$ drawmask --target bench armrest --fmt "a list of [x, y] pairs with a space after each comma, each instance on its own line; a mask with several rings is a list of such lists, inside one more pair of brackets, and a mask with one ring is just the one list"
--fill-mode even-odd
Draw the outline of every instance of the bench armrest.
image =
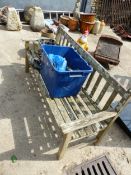
[[102, 111], [104, 112], [95, 113], [97, 114], [90, 115], [86, 118], [80, 119], [67, 123], [65, 123], [61, 125], [60, 126], [64, 134], [65, 134], [76, 131], [77, 130], [78, 130], [91, 125], [97, 123], [101, 121], [103, 121], [116, 116], [118, 114], [115, 112]]

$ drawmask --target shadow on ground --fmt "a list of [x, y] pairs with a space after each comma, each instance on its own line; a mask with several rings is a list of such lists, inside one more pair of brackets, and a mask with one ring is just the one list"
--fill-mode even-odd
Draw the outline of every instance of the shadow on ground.
[[[14, 64], [10, 66], [0, 66], [0, 69], [2, 73], [3, 79], [2, 83], [0, 85], [0, 122], [5, 119], [9, 119], [11, 124], [13, 139], [15, 148], [6, 152], [0, 153], [0, 160], [9, 160], [12, 155], [16, 155], [19, 160], [52, 160], [56, 159], [56, 154], [57, 150], [55, 150], [59, 145], [61, 136], [61, 132], [58, 127], [54, 119], [46, 101], [42, 98], [37, 90], [37, 86], [34, 83], [32, 77], [29, 75], [24, 73], [24, 67], [18, 64]], [[2, 142], [10, 146], [10, 139], [7, 144], [6, 134]], [[54, 150], [52, 154], [47, 152], [52, 150]]]

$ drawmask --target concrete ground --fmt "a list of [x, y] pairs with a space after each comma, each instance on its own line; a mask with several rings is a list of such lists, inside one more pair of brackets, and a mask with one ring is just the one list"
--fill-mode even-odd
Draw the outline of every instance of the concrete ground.
[[[0, 175], [42, 175], [60, 175], [65, 174], [65, 169], [95, 157], [104, 153], [108, 154], [114, 168], [115, 168], [119, 175], [131, 175], [131, 140], [116, 123], [105, 137], [100, 145], [95, 147], [86, 145], [86, 142], [68, 149], [63, 159], [59, 161], [56, 160], [56, 155], [60, 139], [60, 134], [59, 129], [52, 115], [48, 115], [49, 112], [47, 104], [43, 104], [34, 85], [32, 77], [24, 72], [24, 46], [23, 39], [39, 38], [39, 33], [31, 32], [28, 26], [24, 26], [22, 31], [18, 32], [14, 32], [6, 31], [4, 27], [0, 25]], [[110, 71], [121, 84], [127, 88], [131, 86], [131, 44], [130, 42], [124, 42], [121, 52], [120, 59], [121, 61], [119, 66], [113, 66]], [[90, 35], [88, 39], [90, 51], [94, 51], [98, 40], [99, 36]], [[114, 35], [112, 31], [107, 26], [103, 33]], [[11, 160], [12, 155], [17, 156], [17, 161], [13, 164]], [[78, 34], [72, 34], [74, 38], [78, 38]]]

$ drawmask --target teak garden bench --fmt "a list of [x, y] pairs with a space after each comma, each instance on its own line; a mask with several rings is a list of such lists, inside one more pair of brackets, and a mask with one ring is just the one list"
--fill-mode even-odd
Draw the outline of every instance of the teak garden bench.
[[[45, 98], [48, 103], [58, 125], [61, 129], [63, 134], [63, 140], [59, 148], [58, 155], [58, 159], [62, 158], [70, 142], [76, 141], [83, 138], [88, 137], [87, 141], [93, 138], [91, 143], [98, 144], [118, 117], [120, 113], [128, 102], [131, 96], [131, 90], [127, 90], [122, 87], [108, 72], [105, 68], [98, 63], [90, 54], [82, 49], [72, 38], [65, 30], [59, 27], [58, 32], [56, 38], [56, 43], [60, 45], [64, 45], [72, 47], [93, 67], [93, 72], [86, 81], [78, 95], [74, 97], [58, 98], [51, 99], [47, 94], [48, 93], [43, 93], [43, 98]], [[26, 41], [25, 45], [26, 47], [26, 66], [25, 68], [26, 72], [29, 72], [29, 63], [30, 49], [29, 45], [30, 41]], [[40, 74], [37, 72], [37, 78], [41, 87], [41, 91], [45, 92], [45, 86]]]

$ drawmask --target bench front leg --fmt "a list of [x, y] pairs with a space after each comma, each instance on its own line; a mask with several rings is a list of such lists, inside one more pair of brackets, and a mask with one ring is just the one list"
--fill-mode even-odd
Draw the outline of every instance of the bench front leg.
[[64, 134], [64, 137], [62, 143], [59, 148], [58, 153], [58, 160], [59, 160], [63, 157], [66, 150], [67, 149], [70, 142], [72, 136], [72, 132], [66, 134]]

